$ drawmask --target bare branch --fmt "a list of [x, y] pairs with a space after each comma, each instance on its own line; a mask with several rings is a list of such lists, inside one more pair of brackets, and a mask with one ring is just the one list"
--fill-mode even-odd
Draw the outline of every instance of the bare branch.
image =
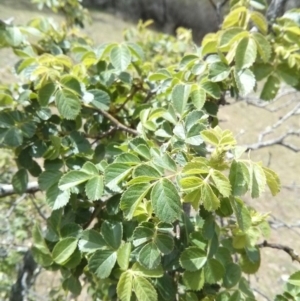
[[115, 125], [117, 130], [122, 130], [131, 134], [135, 136], [139, 135], [138, 134], [138, 132], [134, 129], [128, 127], [123, 124], [117, 120], [117, 119], [107, 112], [103, 110], [99, 109], [96, 110], [108, 119]]
[[284, 221], [280, 219], [273, 215], [270, 216], [274, 219], [271, 221], [269, 221], [270, 226], [274, 229], [283, 228], [283, 227], [287, 228], [293, 232], [297, 235], [300, 236], [300, 233], [296, 229], [300, 227], [300, 223], [290, 224], [285, 223]]
[[[0, 198], [1, 198], [12, 195], [17, 194], [17, 192], [15, 191], [13, 186], [9, 184], [1, 184], [0, 182]], [[31, 194], [36, 192], [40, 190], [38, 183], [39, 182], [29, 182], [25, 191], [25, 193], [29, 193]]]
[[275, 129], [282, 125], [283, 123], [293, 116], [297, 115], [299, 110], [300, 110], [300, 103], [298, 103], [292, 110], [287, 113], [282, 117], [275, 123], [270, 127], [267, 128], [264, 132], [260, 134], [259, 138], [259, 142], [260, 140], [261, 142], [264, 137], [266, 135], [270, 133]]
[[300, 137], [300, 130], [290, 130], [285, 133], [282, 135], [276, 138], [267, 140], [264, 141], [265, 136], [266, 136], [274, 132], [274, 130], [281, 126], [282, 124], [292, 117], [298, 115], [300, 111], [300, 103], [297, 103], [297, 105], [283, 116], [276, 121], [272, 126], [268, 126], [264, 131], [259, 134], [257, 143], [246, 145], [248, 151], [249, 150], [256, 150], [261, 148], [268, 147], [274, 145], [280, 145], [285, 147], [295, 152], [300, 152], [300, 148], [296, 146], [286, 142], [285, 139], [290, 136], [296, 136]]
[[276, 244], [270, 243], [265, 240], [263, 243], [257, 245], [257, 247], [262, 248], [266, 247], [275, 249], [282, 250], [288, 254], [294, 262], [295, 261], [296, 261], [300, 263], [300, 256], [291, 248], [287, 246], [279, 244]]
[[251, 150], [256, 150], [267, 147], [275, 145], [280, 145], [285, 147], [293, 151], [294, 152], [300, 152], [300, 148], [297, 147], [284, 141], [287, 137], [292, 136], [299, 136], [300, 138], [300, 130], [296, 131], [291, 131], [293, 130], [286, 132], [285, 134], [277, 138], [264, 141], [260, 141], [263, 139], [259, 139], [259, 142], [247, 145], [245, 145], [248, 151]]

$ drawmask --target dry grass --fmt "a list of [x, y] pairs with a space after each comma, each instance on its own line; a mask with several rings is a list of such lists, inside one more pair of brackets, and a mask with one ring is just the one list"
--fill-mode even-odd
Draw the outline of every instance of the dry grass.
[[[223, 128], [227, 128], [233, 131], [237, 137], [239, 144], [248, 144], [256, 142], [258, 134], [284, 114], [284, 109], [274, 113], [248, 105], [243, 101], [230, 106], [222, 107], [220, 113], [221, 124]], [[251, 283], [271, 300], [275, 294], [281, 291], [283, 282], [281, 277], [299, 269], [299, 264], [292, 262], [288, 255], [280, 251], [271, 249], [262, 249], [262, 266], [257, 275], [250, 277]], [[300, 186], [300, 154], [292, 152], [280, 146], [273, 147], [251, 152], [251, 158], [268, 165], [279, 173], [283, 185], [289, 186], [294, 184]], [[300, 188], [290, 189], [283, 188], [280, 194], [274, 197], [267, 193], [261, 198], [257, 200], [248, 200], [248, 203], [262, 212], [270, 212], [285, 223], [290, 224], [298, 222], [300, 217]], [[86, 33], [98, 43], [110, 41], [121, 41], [123, 29], [131, 25], [115, 17], [99, 12], [92, 12], [94, 23], [85, 29]], [[30, 19], [39, 16], [53, 16], [49, 13], [41, 13], [28, 4], [29, 0], [24, 1], [0, 0], [0, 19], [6, 19], [13, 16], [16, 24], [26, 22]], [[273, 231], [269, 241], [285, 244], [300, 252], [300, 232], [298, 228], [291, 229], [281, 228]], [[9, 67], [15, 59], [14, 55], [8, 50], [0, 50], [0, 82], [12, 82], [13, 76]], [[293, 118], [273, 135], [274, 138], [291, 126], [300, 129], [300, 120], [299, 116]], [[39, 280], [37, 289], [45, 294], [49, 287], [49, 274], [45, 273]], [[300, 138], [293, 140], [293, 143], [300, 147]], [[52, 281], [56, 285], [59, 281], [59, 275]], [[258, 300], [267, 300], [263, 297], [258, 295]], [[61, 21], [60, 17], [55, 16], [56, 21]], [[240, 130], [244, 130], [244, 134], [240, 134]], [[88, 300], [84, 296], [82, 300]]]

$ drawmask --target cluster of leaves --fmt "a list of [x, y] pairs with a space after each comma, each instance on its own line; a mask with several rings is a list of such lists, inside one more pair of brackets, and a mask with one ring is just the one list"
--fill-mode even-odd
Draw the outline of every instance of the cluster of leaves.
[[140, 21], [135, 28], [130, 28], [124, 31], [124, 39], [131, 42], [138, 43], [140, 47], [144, 50], [144, 56], [145, 54], [143, 69], [147, 68], [147, 72], [152, 72], [164, 67], [176, 64], [181, 60], [184, 55], [195, 48], [192, 38], [192, 32], [183, 28], [177, 28], [176, 37], [169, 35], [148, 30], [148, 27], [154, 22], [151, 20], [144, 22]]
[[91, 20], [87, 10], [83, 8], [81, 4], [82, 0], [31, 0], [31, 2], [37, 4], [39, 9], [43, 9], [44, 5], [51, 9], [54, 13], [62, 13], [64, 16], [66, 20], [66, 24], [68, 27], [72, 27], [74, 25], [81, 26], [79, 27], [84, 27], [84, 23], [86, 22], [90, 22]]
[[[52, 210], [44, 232], [38, 224], [33, 229], [34, 244], [32, 251], [36, 261], [50, 270], [60, 269], [63, 279], [63, 287], [76, 295], [80, 295], [82, 274], [92, 284], [94, 297], [114, 299], [147, 301], [166, 300], [256, 300], [244, 275], [256, 273], [260, 265], [260, 251], [256, 244], [260, 238], [268, 235], [267, 217], [246, 206], [241, 197], [248, 193], [254, 198], [260, 197], [267, 185], [274, 196], [280, 189], [279, 179], [273, 171], [246, 156], [245, 149], [237, 146], [232, 132], [218, 128], [217, 110], [226, 92], [230, 91], [234, 97], [252, 92], [260, 79], [265, 81], [260, 98], [269, 100], [276, 96], [281, 79], [298, 88], [299, 54], [293, 47], [299, 34], [300, 11], [295, 10], [287, 13], [269, 29], [267, 19], [256, 9], [265, 9], [264, 0], [234, 0], [220, 31], [205, 37], [202, 44], [182, 57], [182, 40], [148, 33], [141, 24], [137, 33], [127, 32], [125, 42], [96, 45], [69, 26], [59, 29], [47, 20], [37, 19], [29, 23], [27, 27], [18, 27], [3, 23], [0, 29], [0, 36], [4, 37], [2, 46], [11, 47], [20, 60], [14, 68], [23, 82], [12, 87], [0, 87], [0, 146], [14, 150], [18, 169], [11, 182], [18, 193], [26, 192], [29, 175], [38, 178], [39, 189], [45, 192], [45, 200]], [[189, 40], [189, 32], [181, 31], [184, 42]], [[31, 34], [35, 34], [39, 39], [34, 45], [31, 41]]]

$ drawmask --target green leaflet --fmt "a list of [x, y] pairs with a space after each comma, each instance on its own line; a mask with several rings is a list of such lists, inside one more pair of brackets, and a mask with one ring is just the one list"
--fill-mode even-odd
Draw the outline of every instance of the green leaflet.
[[255, 41], [256, 41], [257, 47], [258, 52], [264, 62], [268, 62], [270, 59], [272, 53], [272, 49], [270, 43], [266, 38], [266, 37], [259, 33], [253, 33], [252, 35]]
[[31, 249], [32, 255], [36, 263], [40, 264], [41, 266], [46, 268], [47, 267], [51, 266], [53, 264], [53, 260], [50, 252], [46, 253], [42, 252], [41, 249], [38, 248], [34, 246]]
[[195, 175], [209, 172], [209, 163], [207, 159], [203, 158], [201, 158], [201, 161], [188, 162], [184, 167], [182, 171], [183, 174], [188, 175]]
[[255, 274], [258, 270], [260, 266], [261, 259], [260, 254], [260, 250], [257, 248], [255, 248], [248, 251], [242, 253], [240, 258], [239, 263], [240, 266], [242, 271], [247, 274]]
[[82, 288], [81, 283], [78, 278], [75, 278], [72, 274], [70, 277], [64, 280], [62, 285], [64, 289], [66, 289], [70, 291], [70, 292], [76, 296], [80, 295]]
[[84, 163], [81, 169], [79, 170], [86, 173], [92, 176], [96, 176], [99, 175], [99, 172], [97, 168], [93, 163], [88, 161], [89, 162]]
[[[263, 34], [267, 34], [268, 28], [268, 23], [266, 18], [260, 12], [254, 11], [251, 14], [251, 19], [252, 21], [255, 25]], [[255, 3], [255, 2], [258, 3], [255, 1], [251, 1]], [[258, 2], [260, 2], [259, 0]]]
[[273, 75], [270, 75], [265, 83], [260, 95], [260, 98], [267, 101], [274, 99], [277, 94], [280, 87], [280, 80], [277, 76]]
[[133, 172], [133, 176], [136, 177], [146, 176], [150, 177], [154, 179], [156, 178], [160, 178], [161, 176], [161, 174], [154, 168], [146, 164], [140, 164], [135, 168]]
[[263, 166], [264, 167], [262, 167], [266, 177], [267, 184], [273, 196], [280, 192], [281, 185], [280, 180], [277, 174], [272, 170], [268, 168]]
[[161, 253], [166, 254], [170, 254], [174, 247], [174, 240], [171, 234], [157, 233], [155, 236], [154, 242], [157, 246]]
[[207, 256], [206, 252], [201, 249], [197, 247], [189, 247], [183, 251], [180, 257], [180, 265], [185, 269], [192, 272], [192, 271], [196, 271], [201, 269], [205, 264], [207, 260]]
[[217, 83], [210, 81], [206, 81], [201, 83], [201, 88], [208, 94], [212, 97], [216, 99], [220, 98], [221, 96], [221, 91], [219, 85]]
[[37, 248], [42, 252], [46, 254], [50, 253], [45, 241], [45, 240], [39, 225], [36, 223], [33, 228], [32, 233], [33, 238], [36, 249]]
[[254, 8], [258, 10], [262, 10], [266, 9], [266, 2], [263, 0], [250, 0], [250, 5]]
[[120, 207], [123, 212], [125, 217], [130, 220], [134, 215], [137, 208], [147, 194], [151, 187], [152, 186], [147, 183], [139, 183], [141, 184], [136, 184], [129, 187], [124, 193], [121, 198]]
[[71, 256], [75, 251], [77, 247], [78, 241], [79, 240], [73, 237], [67, 237], [58, 242], [55, 246], [52, 252], [53, 261], [57, 263], [58, 264], [64, 265]]
[[70, 190], [67, 190], [63, 191], [58, 188], [57, 183], [48, 188], [46, 192], [46, 201], [48, 205], [53, 209], [51, 210], [56, 210], [61, 208], [65, 206], [68, 202], [70, 197]]
[[131, 252], [131, 243], [129, 242], [130, 243], [125, 243], [122, 245], [120, 247], [117, 252], [117, 262], [121, 269], [125, 271], [128, 269], [130, 256]]
[[229, 67], [225, 64], [221, 62], [217, 62], [210, 65], [209, 74], [209, 79], [213, 82], [219, 82], [224, 80], [229, 76], [231, 71]]
[[103, 110], [108, 110], [110, 102], [110, 97], [108, 93], [104, 91], [100, 90], [93, 89], [91, 90], [87, 91], [93, 95], [93, 99], [91, 102], [92, 105], [97, 108]]
[[246, 164], [245, 163], [233, 160], [232, 165], [231, 163], [229, 178], [232, 188], [232, 194], [235, 196], [240, 196], [245, 194], [248, 190], [250, 183], [250, 172]]
[[182, 84], [178, 84], [173, 88], [171, 98], [172, 98], [172, 102], [175, 109], [180, 115], [182, 115], [186, 107], [188, 99], [190, 94], [191, 86], [189, 85]]
[[116, 252], [112, 250], [97, 250], [90, 258], [88, 262], [88, 266], [90, 271], [96, 275], [101, 279], [107, 278], [110, 274], [116, 262], [117, 256]]
[[193, 105], [197, 108], [195, 109], [201, 110], [203, 107], [205, 103], [206, 98], [206, 94], [204, 90], [197, 87], [196, 85], [195, 89], [193, 85], [192, 90], [192, 91], [190, 95]]
[[62, 177], [59, 182], [59, 184], [58, 186], [60, 190], [64, 191], [76, 186], [87, 181], [91, 178], [91, 175], [88, 174], [82, 171], [69, 171], [69, 172], [62, 176]]
[[187, 190], [187, 191], [192, 190], [199, 188], [203, 185], [203, 179], [200, 178], [195, 176], [191, 176], [181, 179], [180, 182], [181, 186], [184, 191]]
[[231, 288], [235, 286], [239, 281], [241, 277], [242, 273], [241, 268], [238, 264], [232, 263], [230, 263], [225, 266], [225, 274], [223, 277], [223, 282], [225, 287], [227, 288]]
[[246, 36], [249, 34], [241, 28], [235, 27], [231, 28], [226, 29], [223, 33], [222, 31], [222, 33], [219, 40], [219, 47], [223, 50], [229, 49], [229, 48], [236, 40], [240, 39], [244, 36]]
[[103, 176], [102, 176], [98, 175], [100, 176], [95, 176], [88, 180], [85, 186], [85, 190], [88, 198], [90, 199], [88, 200], [94, 201], [99, 200], [103, 193], [104, 189]]
[[166, 153], [162, 156], [156, 157], [153, 159], [153, 163], [157, 166], [158, 166], [167, 170], [170, 171], [176, 172], [177, 171], [177, 167], [175, 161], [171, 158], [169, 154]]
[[225, 270], [222, 264], [217, 260], [213, 258], [210, 258], [205, 265], [204, 269], [205, 281], [208, 283], [215, 283], [221, 279], [225, 273]]
[[156, 288], [158, 292], [158, 296], [159, 300], [161, 298], [164, 300], [168, 301], [175, 300], [176, 296], [177, 288], [175, 281], [172, 278], [172, 277], [166, 274], [165, 274], [161, 276], [163, 277], [158, 278], [155, 282], [155, 288]]
[[49, 82], [39, 89], [38, 94], [38, 99], [41, 106], [47, 106], [49, 102], [51, 97], [53, 94], [55, 90], [55, 85], [51, 82]]
[[17, 27], [7, 27], [5, 33], [5, 39], [7, 43], [13, 47], [15, 47], [19, 46], [22, 42], [24, 38], [19, 28]]
[[116, 250], [120, 247], [122, 239], [123, 231], [123, 227], [121, 223], [113, 222], [113, 223], [106, 220], [106, 221], [103, 222], [101, 226], [101, 233], [108, 246], [115, 250]]
[[201, 189], [197, 189], [187, 193], [184, 197], [184, 202], [187, 203], [191, 203], [191, 204], [195, 210], [198, 210], [199, 208], [201, 197]]
[[65, 238], [66, 237], [72, 237], [79, 238], [81, 236], [82, 228], [81, 226], [75, 223], [71, 222], [63, 225], [60, 230], [61, 237]]
[[234, 198], [230, 199], [232, 206], [233, 209], [236, 216], [238, 225], [240, 229], [244, 232], [245, 232], [250, 228], [252, 224], [251, 220], [251, 216], [249, 211], [245, 204], [239, 199], [237, 198], [233, 199]]
[[81, 105], [79, 100], [76, 94], [73, 93], [68, 90], [64, 89], [57, 91], [55, 97], [56, 104], [60, 114], [65, 118], [67, 119], [71, 119], [71, 120], [75, 119], [80, 112], [81, 110]]
[[154, 237], [155, 233], [155, 229], [154, 224], [147, 222], [143, 222], [145, 223], [141, 223], [138, 227], [136, 227], [133, 233], [133, 244], [134, 246], [138, 246], [143, 244], [147, 242]]
[[105, 178], [106, 186], [110, 189], [114, 190], [119, 183], [129, 175], [132, 169], [129, 165], [121, 163], [113, 163], [109, 165], [108, 165], [106, 169], [105, 170]]
[[221, 194], [225, 197], [229, 197], [231, 193], [231, 186], [229, 181], [228, 178], [219, 171], [218, 170], [214, 170], [212, 174], [211, 172], [211, 177], [213, 180], [215, 184], [215, 185]]
[[122, 71], [126, 70], [129, 65], [131, 61], [131, 54], [129, 50], [125, 45], [121, 44], [114, 47], [112, 49], [110, 53], [110, 59], [114, 67], [119, 70]]
[[235, 79], [239, 92], [243, 97], [253, 91], [256, 81], [254, 75], [250, 69], [243, 69], [241, 70], [235, 69], [234, 75]]
[[206, 142], [215, 146], [222, 146], [231, 147], [235, 145], [236, 141], [233, 136], [232, 132], [231, 132], [227, 130], [222, 131], [219, 126], [216, 126], [216, 127], [212, 129], [204, 130], [201, 132], [201, 136], [205, 142]]
[[294, 76], [292, 69], [287, 63], [281, 63], [283, 64], [279, 64], [276, 69], [277, 72], [276, 72], [279, 76], [285, 83], [290, 85], [293, 86], [297, 86], [298, 82], [299, 82], [299, 78]]
[[135, 263], [134, 263], [132, 267], [132, 273], [133, 271], [134, 275], [141, 276], [149, 278], [159, 278], [163, 276], [164, 272], [164, 271], [161, 265], [158, 265], [156, 268], [152, 269], [148, 269], [143, 266], [137, 262]]
[[79, 81], [74, 76], [68, 75], [64, 75], [61, 79], [60, 83], [64, 86], [65, 89], [71, 91], [69, 92], [73, 92], [76, 95], [81, 96], [81, 89]]
[[138, 156], [135, 155], [131, 153], [127, 153], [125, 152], [116, 157], [115, 163], [123, 163], [127, 164], [134, 165], [141, 163], [141, 161]]
[[95, 230], [91, 229], [87, 229], [89, 230], [84, 230], [81, 234], [78, 246], [82, 253], [83, 252], [93, 252], [98, 249], [102, 249], [102, 248], [106, 247], [106, 243], [103, 237], [100, 233]]
[[263, 169], [259, 164], [254, 163], [252, 164], [251, 165], [251, 194], [252, 198], [256, 198], [260, 196], [265, 189], [266, 183], [266, 176]]
[[26, 169], [21, 168], [15, 173], [12, 179], [12, 184], [15, 191], [20, 194], [24, 193], [26, 190], [28, 182], [28, 174], [26, 170]]
[[139, 253], [138, 258], [139, 263], [140, 263], [145, 267], [148, 269], [153, 269], [157, 267], [160, 264], [161, 258], [160, 252], [157, 246], [154, 242], [149, 242], [151, 243], [148, 243], [143, 247]]
[[133, 275], [131, 271], [132, 270], [129, 270], [122, 273], [120, 278], [118, 282], [117, 289], [117, 294], [120, 300], [123, 301], [130, 301], [132, 293], [133, 283]]
[[256, 43], [252, 38], [246, 37], [239, 42], [239, 43], [236, 50], [235, 58], [236, 64], [236, 68], [239, 70], [251, 67], [255, 61], [256, 60], [257, 52], [257, 48]]
[[52, 170], [47, 170], [41, 173], [38, 178], [39, 188], [42, 190], [47, 190], [53, 185], [57, 183], [62, 176], [62, 172], [58, 170], [54, 169]]
[[201, 187], [201, 198], [204, 206], [206, 210], [211, 211], [213, 211], [219, 208], [220, 204], [220, 200], [219, 199], [215, 194], [212, 189], [210, 185], [204, 182], [203, 181], [203, 185]]
[[139, 301], [156, 301], [158, 300], [157, 295], [157, 293], [153, 286], [146, 278], [139, 276], [135, 276], [134, 278], [133, 285], [134, 291], [138, 300]]
[[179, 195], [177, 190], [174, 184], [169, 180], [164, 178], [158, 181], [154, 186], [151, 192], [151, 199], [154, 211], [156, 215], [161, 221], [169, 223], [172, 222], [180, 217], [182, 209]]
[[300, 285], [300, 271], [298, 271], [294, 273], [289, 277], [288, 282], [291, 284], [299, 287]]
[[205, 281], [204, 273], [203, 269], [201, 270], [195, 271], [193, 272], [189, 271], [185, 271], [183, 274], [183, 281], [184, 283], [187, 287], [188, 288], [195, 291], [198, 291], [202, 289], [204, 285]]

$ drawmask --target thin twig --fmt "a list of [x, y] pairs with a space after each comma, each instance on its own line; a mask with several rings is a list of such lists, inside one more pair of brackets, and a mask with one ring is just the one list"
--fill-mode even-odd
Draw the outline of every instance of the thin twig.
[[87, 229], [91, 224], [94, 219], [98, 216], [102, 209], [105, 205], [105, 202], [101, 200], [98, 200], [94, 208], [94, 211], [93, 211], [91, 216], [89, 220], [83, 225], [83, 229]]
[[244, 146], [247, 148], [247, 151], [251, 150], [255, 150], [271, 146], [276, 145], [280, 145], [286, 147], [286, 148], [291, 150], [294, 152], [300, 152], [300, 148], [297, 147], [284, 141], [287, 137], [292, 136], [300, 136], [300, 130], [296, 131], [293, 131], [291, 130], [281, 136], [277, 138], [264, 141], [260, 141], [262, 140], [260, 137], [259, 142], [247, 145]]
[[300, 109], [300, 103], [298, 103], [293, 109], [288, 112], [275, 123], [270, 127], [267, 127], [267, 129], [259, 135], [259, 141], [262, 141], [264, 137], [265, 136], [273, 132], [274, 130], [275, 129], [282, 125], [283, 123], [296, 114], [297, 114]]
[[291, 248], [287, 246], [279, 244], [270, 243], [265, 240], [263, 243], [256, 245], [260, 248], [267, 247], [275, 249], [282, 250], [288, 254], [294, 262], [295, 261], [296, 261], [300, 263], [300, 256]]
[[131, 100], [138, 90], [138, 87], [134, 86], [133, 87], [131, 91], [128, 95], [125, 100], [119, 108], [118, 107], [116, 111], [118, 112], [122, 110], [128, 102], [129, 101]]
[[268, 298], [267, 295], [266, 295], [259, 290], [255, 288], [253, 288], [251, 289], [260, 295], [264, 298], [269, 301], [270, 301], [272, 300]]
[[24, 199], [25, 199], [26, 195], [25, 192], [21, 197], [16, 200], [10, 207], [5, 216], [5, 218], [9, 218], [12, 213], [19, 203]]
[[40, 208], [36, 203], [34, 199], [34, 197], [30, 196], [31, 202], [32, 200], [33, 205], [38, 213], [42, 218], [42, 219], [47, 220], [47, 218], [42, 212], [40, 209]]
[[117, 130], [122, 130], [136, 136], [138, 135], [138, 132], [134, 129], [128, 127], [123, 124], [117, 120], [117, 119], [107, 112], [101, 109], [97, 109], [97, 111], [108, 119], [115, 125]]
[[103, 133], [99, 135], [95, 136], [86, 136], [86, 138], [96, 139], [91, 143], [93, 145], [94, 144], [99, 141], [99, 140], [109, 136], [113, 134], [113, 133], [118, 130], [117, 129], [116, 127], [111, 127], [110, 129]]

